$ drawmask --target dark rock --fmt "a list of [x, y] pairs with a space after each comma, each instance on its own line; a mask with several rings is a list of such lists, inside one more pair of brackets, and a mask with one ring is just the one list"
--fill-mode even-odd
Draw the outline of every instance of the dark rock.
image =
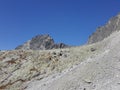
[[30, 49], [34, 50], [38, 50], [38, 49], [42, 50], [40, 49], [52, 49], [54, 44], [54, 40], [48, 35], [37, 35], [36, 37], [32, 38], [31, 42], [30, 43]]
[[97, 49], [94, 48], [89, 49], [92, 51], [90, 52], [93, 52]]
[[56, 52], [51, 53], [54, 55], [56, 55]]
[[23, 46], [24, 45], [20, 45], [15, 48], [17, 51], [17, 49], [21, 49]]

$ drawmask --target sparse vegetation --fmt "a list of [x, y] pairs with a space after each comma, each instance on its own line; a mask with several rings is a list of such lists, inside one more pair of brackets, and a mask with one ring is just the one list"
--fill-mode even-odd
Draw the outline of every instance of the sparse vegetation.
[[100, 49], [98, 49], [93, 52], [90, 49], [94, 46], [88, 46], [84, 47], [85, 46], [81, 47], [71, 48], [63, 49], [59, 49], [42, 51], [34, 50], [22, 51], [24, 50], [6, 51], [5, 53], [1, 54], [0, 67], [1, 68], [0, 75], [0, 82], [0, 86], [1, 90], [4, 86], [5, 89], [14, 89], [12, 88], [16, 86], [16, 87], [20, 86], [21, 88], [22, 83], [15, 84], [14, 82], [18, 81], [19, 80], [29, 81], [33, 79], [33, 78], [37, 80], [41, 80], [41, 79], [57, 72], [58, 73], [60, 73], [66, 69], [70, 68], [74, 65], [80, 63], [84, 60], [92, 55], [98, 51]]

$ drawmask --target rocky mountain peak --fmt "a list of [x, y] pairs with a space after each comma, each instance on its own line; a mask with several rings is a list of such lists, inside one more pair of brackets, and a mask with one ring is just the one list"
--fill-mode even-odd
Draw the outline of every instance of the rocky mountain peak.
[[18, 49], [31, 50], [29, 49], [34, 50], [44, 50], [51, 49], [64, 48], [69, 46], [67, 45], [66, 45], [63, 43], [56, 44], [53, 39], [49, 34], [44, 34], [46, 35], [38, 35], [34, 37], [30, 40], [25, 43], [24, 44], [17, 47], [14, 49]]
[[96, 32], [95, 32], [90, 36], [88, 40], [88, 44], [95, 43], [101, 41], [105, 38], [109, 36], [111, 34], [116, 31], [119, 31], [120, 29], [120, 14], [118, 14], [118, 15], [111, 18], [105, 26], [100, 26], [102, 27], [97, 28]]

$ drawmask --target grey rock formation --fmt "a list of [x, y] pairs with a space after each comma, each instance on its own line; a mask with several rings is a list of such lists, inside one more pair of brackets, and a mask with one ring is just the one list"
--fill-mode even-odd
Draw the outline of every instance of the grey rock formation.
[[101, 41], [105, 38], [109, 36], [109, 35], [115, 31], [116, 31], [120, 30], [120, 14], [119, 14], [116, 16], [111, 18], [105, 26], [98, 27], [96, 31], [97, 32], [95, 32], [89, 37], [88, 44], [97, 43], [95, 42]]
[[68, 47], [69, 46], [63, 43], [56, 44], [52, 38], [47, 34], [45, 35], [38, 35], [34, 37], [33, 38], [22, 45], [19, 46], [15, 48], [16, 50], [20, 49], [29, 50], [42, 50], [55, 49]]

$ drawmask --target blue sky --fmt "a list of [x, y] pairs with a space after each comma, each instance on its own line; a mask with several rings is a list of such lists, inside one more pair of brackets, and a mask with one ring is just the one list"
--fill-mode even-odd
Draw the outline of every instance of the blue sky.
[[98, 26], [102, 26], [103, 25], [113, 16], [117, 15], [120, 11], [120, 0], [0, 0], [0, 49], [3, 50], [13, 49], [17, 46], [32, 38], [34, 36], [40, 34], [49, 34], [54, 38], [55, 42], [62, 42], [71, 45], [80, 45], [85, 44], [90, 34], [95, 31]]

